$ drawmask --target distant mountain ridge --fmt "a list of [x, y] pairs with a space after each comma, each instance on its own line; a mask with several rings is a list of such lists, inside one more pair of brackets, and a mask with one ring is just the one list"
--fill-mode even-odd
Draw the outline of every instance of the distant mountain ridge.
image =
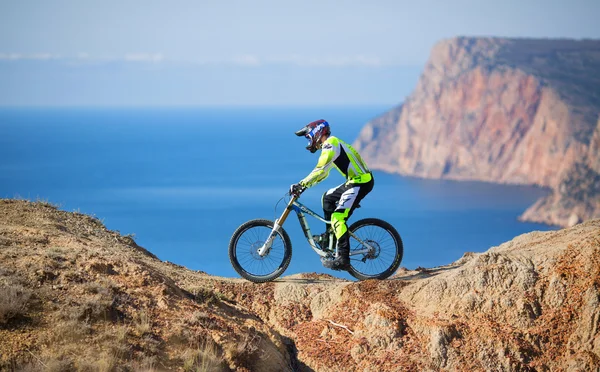
[[355, 143], [372, 168], [418, 177], [475, 180], [513, 184], [530, 184], [552, 188], [552, 194], [539, 201], [522, 215], [522, 219], [565, 226], [600, 215], [600, 40], [470, 38], [461, 37], [442, 41], [435, 45], [414, 91], [402, 104], [370, 122], [364, 127]]

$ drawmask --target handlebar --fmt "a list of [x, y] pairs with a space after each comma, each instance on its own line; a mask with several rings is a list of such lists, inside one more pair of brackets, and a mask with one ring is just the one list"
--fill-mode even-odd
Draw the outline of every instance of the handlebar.
[[298, 190], [290, 190], [287, 194], [293, 197], [298, 198], [299, 198], [302, 193], [308, 188], [301, 186], [300, 187]]

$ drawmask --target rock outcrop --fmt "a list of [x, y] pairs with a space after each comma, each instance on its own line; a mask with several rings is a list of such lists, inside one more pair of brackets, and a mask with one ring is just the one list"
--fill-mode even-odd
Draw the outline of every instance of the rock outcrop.
[[46, 204], [0, 199], [0, 370], [115, 370], [164, 371], [168, 370], [237, 371], [545, 371], [592, 371], [600, 369], [600, 220], [592, 220], [565, 230], [527, 233], [484, 253], [469, 253], [456, 262], [446, 266], [415, 271], [400, 269], [391, 280], [351, 282], [313, 273], [288, 276], [271, 283], [255, 284], [243, 280], [214, 277], [157, 259], [130, 238], [106, 229], [97, 219], [77, 213], [62, 212]]
[[598, 142], [600, 137], [600, 40], [548, 40], [481, 38], [457, 38], [437, 43], [414, 91], [402, 104], [370, 122], [364, 128], [354, 144], [372, 168], [411, 176], [536, 185], [550, 188], [553, 192], [524, 213], [522, 219], [566, 226], [573, 222], [600, 216], [600, 196], [598, 192], [600, 175], [600, 154]]

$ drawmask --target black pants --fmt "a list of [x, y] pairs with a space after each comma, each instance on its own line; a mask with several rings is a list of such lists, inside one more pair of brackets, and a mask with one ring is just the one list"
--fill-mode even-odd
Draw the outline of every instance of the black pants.
[[338, 241], [338, 250], [344, 250], [344, 253], [349, 251], [349, 241], [346, 222], [363, 198], [373, 189], [374, 183], [374, 178], [368, 182], [363, 184], [358, 184], [346, 183], [327, 191], [323, 196], [322, 201], [324, 213], [324, 218], [331, 221], [331, 227], [334, 231], [336, 237]]

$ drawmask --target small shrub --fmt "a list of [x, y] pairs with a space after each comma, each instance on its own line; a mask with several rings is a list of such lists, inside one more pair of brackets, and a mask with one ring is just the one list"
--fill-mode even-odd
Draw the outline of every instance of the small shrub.
[[81, 296], [81, 305], [73, 309], [73, 314], [68, 317], [92, 322], [97, 321], [117, 321], [121, 315], [117, 307], [116, 300], [116, 295], [114, 294], [112, 281], [104, 280], [98, 282], [90, 281], [81, 284], [81, 288], [87, 296]]
[[14, 318], [24, 314], [27, 312], [31, 295], [31, 291], [20, 285], [2, 285], [0, 288], [0, 324], [4, 324]]
[[146, 311], [141, 311], [137, 316], [134, 324], [137, 331], [140, 335], [143, 335], [150, 332], [152, 326], [152, 322], [150, 317]]
[[128, 344], [124, 343], [119, 343], [117, 342], [110, 346], [110, 354], [114, 360], [118, 360], [129, 359], [131, 355], [131, 348]]
[[58, 209], [61, 207], [61, 204], [57, 203], [50, 202], [47, 198], [40, 198], [39, 195], [35, 201], [35, 202], [47, 207], [57, 210]]
[[50, 359], [45, 362], [44, 371], [47, 372], [64, 372], [75, 371], [75, 369], [72, 361], [68, 359]]
[[33, 355], [35, 360], [31, 362], [13, 369], [12, 370], [16, 372], [37, 372], [41, 371], [48, 372], [70, 372], [76, 370], [74, 366], [72, 361], [65, 358], [56, 357], [44, 358], [44, 360], [41, 359], [34, 354]]
[[219, 356], [219, 353], [215, 344], [212, 340], [207, 339], [200, 343], [197, 348], [186, 350], [183, 355], [183, 371], [206, 372], [217, 372], [223, 370], [223, 358]]
[[44, 253], [45, 257], [58, 261], [64, 261], [66, 256], [69, 252], [70, 251], [65, 248], [59, 247], [49, 247]]
[[121, 343], [125, 343], [127, 341], [127, 337], [129, 333], [129, 331], [128, 327], [124, 324], [117, 326], [116, 331], [116, 338], [117, 342]]
[[214, 292], [203, 287], [196, 287], [190, 289], [190, 293], [192, 293], [196, 302], [201, 303], [205, 303], [209, 304], [214, 302], [216, 298]]
[[142, 339], [140, 343], [140, 344], [144, 351], [147, 355], [155, 355], [159, 353], [162, 345], [162, 343], [160, 339], [156, 339], [153, 335], [149, 334], [146, 334]]
[[114, 320], [118, 319], [118, 313], [113, 299], [98, 294], [93, 296], [85, 301], [85, 302], [80, 308], [80, 314], [78, 318], [81, 320], [89, 321]]
[[246, 368], [252, 369], [252, 366], [256, 366], [257, 360], [264, 360], [269, 357], [260, 346], [262, 342], [262, 336], [253, 328], [251, 328], [246, 331], [242, 331], [238, 336], [236, 342], [227, 344], [224, 351], [225, 355], [229, 355], [233, 359], [237, 361], [240, 365]]
[[103, 353], [100, 358], [96, 361], [96, 367], [98, 372], [113, 372], [118, 365], [118, 357], [115, 355], [111, 353]]
[[244, 333], [237, 345], [237, 355], [244, 355], [250, 357], [247, 359], [254, 359], [250, 358], [255, 354], [260, 351], [259, 347], [261, 340], [260, 335], [255, 332]]
[[200, 310], [193, 313], [185, 322], [190, 326], [194, 326], [198, 325], [204, 328], [210, 329], [214, 329], [218, 327], [217, 320], [211, 317], [209, 313], [205, 311]]
[[54, 330], [52, 334], [52, 342], [76, 342], [81, 340], [91, 333], [92, 329], [88, 323], [84, 322], [75, 319], [71, 319], [66, 321], [60, 321], [55, 323]]
[[93, 294], [99, 294], [107, 298], [111, 298], [113, 295], [114, 286], [114, 282], [103, 278], [101, 278], [96, 281], [90, 281], [82, 283], [82, 288], [86, 293]]
[[134, 363], [133, 370], [135, 372], [152, 372], [156, 370], [157, 360], [156, 356], [144, 356], [142, 359]]
[[193, 295], [196, 302], [201, 303], [212, 304], [218, 301], [225, 302], [234, 302], [234, 300], [226, 295], [220, 292], [212, 290], [202, 287], [194, 287], [189, 290]]

